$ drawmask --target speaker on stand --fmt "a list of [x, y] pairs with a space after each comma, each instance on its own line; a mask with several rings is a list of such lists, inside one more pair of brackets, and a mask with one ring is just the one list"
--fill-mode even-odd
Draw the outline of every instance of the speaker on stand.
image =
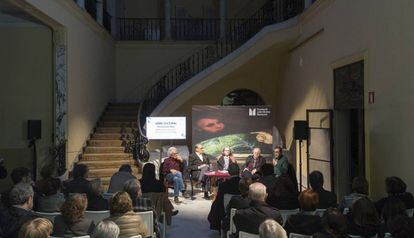
[[27, 125], [28, 129], [28, 133], [27, 138], [30, 142], [29, 143], [29, 148], [33, 147], [33, 170], [32, 174], [34, 182], [36, 180], [37, 172], [37, 155], [36, 140], [41, 139], [41, 120], [28, 120], [28, 124]]
[[300, 174], [299, 181], [300, 191], [302, 191], [302, 141], [304, 140], [308, 140], [309, 138], [309, 128], [308, 121], [301, 121], [297, 120], [299, 121], [294, 121], [293, 136], [295, 141], [299, 140], [299, 168]]

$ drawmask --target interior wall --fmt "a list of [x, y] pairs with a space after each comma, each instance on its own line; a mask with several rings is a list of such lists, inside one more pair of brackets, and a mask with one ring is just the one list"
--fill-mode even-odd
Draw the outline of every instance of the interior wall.
[[[346, 1], [326, 1], [316, 2], [302, 19], [302, 35], [297, 44], [322, 28], [324, 32], [301, 46], [286, 56], [286, 65], [277, 91], [278, 99], [276, 120], [288, 143], [292, 143], [292, 133], [293, 121], [305, 119], [307, 109], [320, 109], [333, 108], [333, 68], [364, 59], [365, 69], [365, 110], [367, 177], [370, 181], [372, 197], [376, 199], [384, 194], [384, 178], [393, 175], [400, 176], [407, 184], [409, 190], [414, 191], [414, 178], [411, 174], [411, 169], [413, 165], [410, 148], [413, 140], [410, 132], [413, 128], [412, 123], [414, 116], [412, 109], [414, 81], [414, 70], [412, 63], [414, 32], [410, 30], [414, 17], [409, 11], [414, 8], [414, 2], [404, 1], [399, 4], [394, 4], [386, 0], [372, 1], [352, 1], [352, 4]], [[375, 104], [368, 104], [367, 100], [369, 91], [374, 91], [376, 95]], [[343, 173], [340, 168], [336, 173]]]
[[[33, 150], [28, 148], [29, 142], [27, 139], [27, 120], [41, 120], [42, 126], [42, 138], [37, 141], [38, 168], [42, 166], [48, 153], [48, 150], [53, 143], [53, 69], [52, 64], [53, 62], [52, 31], [46, 27], [40, 26], [16, 26], [12, 24], [8, 26], [4, 25], [0, 26], [0, 73], [0, 156], [5, 158], [5, 164], [8, 169], [9, 175], [14, 168], [22, 166], [29, 168], [33, 168]], [[0, 180], [0, 187], [3, 188], [11, 184], [11, 179]]]
[[197, 49], [208, 45], [204, 42], [167, 43], [169, 42], [117, 42], [116, 47], [116, 99], [121, 101], [141, 99], [150, 87], [161, 78], [163, 74]]
[[152, 1], [144, 0], [124, 0], [124, 17], [127, 18], [162, 18], [163, 16], [163, 7], [164, 1], [162, 0], [150, 0]]

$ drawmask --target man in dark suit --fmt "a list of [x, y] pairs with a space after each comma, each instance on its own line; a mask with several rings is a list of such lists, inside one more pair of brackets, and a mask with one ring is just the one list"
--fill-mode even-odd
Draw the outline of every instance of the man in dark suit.
[[209, 200], [209, 196], [208, 191], [206, 185], [205, 172], [206, 174], [209, 170], [211, 165], [210, 162], [210, 156], [204, 153], [204, 149], [202, 145], [200, 144], [196, 144], [194, 150], [195, 148], [195, 152], [189, 155], [189, 164], [188, 168], [193, 178], [198, 180], [198, 184], [202, 184], [202, 185], [204, 192], [204, 198]]
[[245, 162], [242, 167], [242, 172], [244, 177], [250, 177], [254, 179], [260, 178], [259, 177], [258, 172], [260, 172], [260, 168], [266, 163], [266, 159], [262, 156], [261, 157], [261, 152], [260, 148], [254, 148], [252, 154], [247, 157]]
[[237, 210], [233, 220], [237, 230], [237, 232], [242, 231], [254, 234], [259, 234], [259, 227], [262, 222], [268, 219], [273, 219], [279, 223], [279, 224], [283, 224], [283, 220], [281, 214], [278, 209], [272, 207], [268, 205], [265, 201], [267, 196], [266, 189], [265, 185], [256, 182], [249, 186], [249, 197], [251, 200], [250, 206], [248, 208]]
[[74, 167], [73, 171], [73, 175], [74, 179], [70, 181], [65, 184], [65, 195], [67, 195], [71, 193], [81, 193], [89, 195], [90, 191], [90, 182], [86, 179], [88, 175], [89, 170], [86, 164], [78, 164]]
[[311, 186], [312, 189], [318, 194], [319, 198], [319, 204], [317, 208], [320, 209], [325, 209], [329, 207], [337, 207], [337, 197], [335, 193], [327, 191], [323, 188], [324, 180], [323, 174], [319, 171], [313, 171], [309, 176], [309, 182]]

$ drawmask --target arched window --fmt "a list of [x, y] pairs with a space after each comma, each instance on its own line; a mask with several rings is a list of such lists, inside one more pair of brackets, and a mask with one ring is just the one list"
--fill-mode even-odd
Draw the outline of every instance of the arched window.
[[260, 95], [253, 91], [248, 89], [238, 89], [229, 93], [223, 98], [222, 103], [223, 106], [238, 105], [265, 105], [264, 101], [263, 100], [260, 96]]

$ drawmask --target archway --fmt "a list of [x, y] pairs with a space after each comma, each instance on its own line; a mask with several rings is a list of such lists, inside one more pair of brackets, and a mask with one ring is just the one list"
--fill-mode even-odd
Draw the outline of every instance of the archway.
[[264, 101], [259, 94], [249, 89], [238, 89], [232, 91], [225, 96], [222, 101], [221, 105], [225, 106], [238, 105], [265, 105]]

